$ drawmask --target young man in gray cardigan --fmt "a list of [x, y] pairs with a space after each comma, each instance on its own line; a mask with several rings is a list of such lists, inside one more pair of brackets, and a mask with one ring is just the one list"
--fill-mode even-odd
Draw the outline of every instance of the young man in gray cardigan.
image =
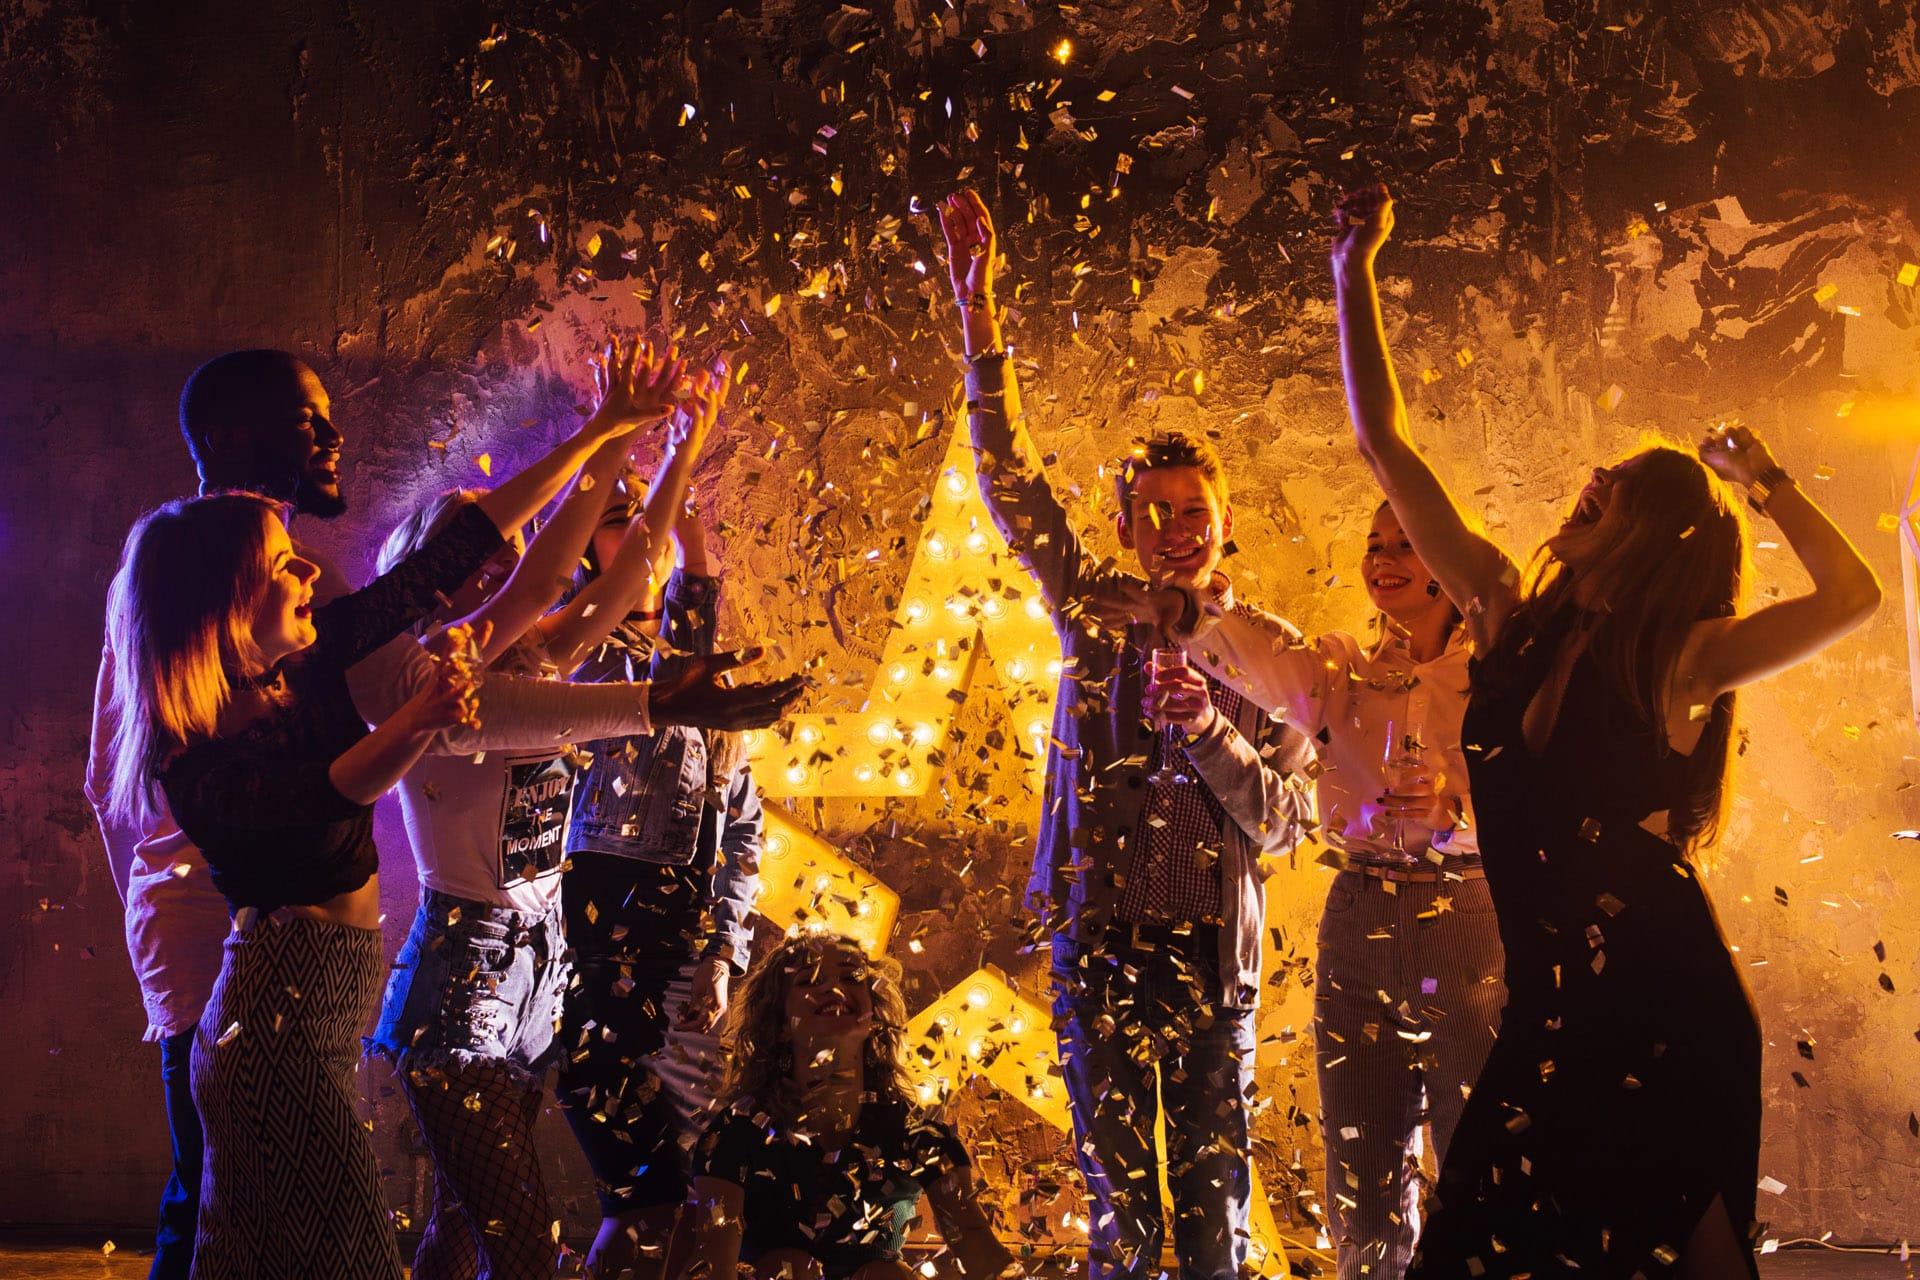
[[[1090, 1195], [1090, 1280], [1155, 1275], [1165, 1233], [1154, 1134], [1164, 1104], [1174, 1250], [1184, 1280], [1235, 1280], [1247, 1255], [1250, 1183], [1248, 1116], [1255, 1055], [1254, 1011], [1260, 984], [1266, 869], [1293, 848], [1312, 809], [1301, 767], [1312, 746], [1235, 693], [1184, 665], [1165, 636], [1138, 624], [1116, 634], [1083, 626], [1080, 603], [1116, 578], [1085, 547], [1048, 482], [1027, 429], [991, 296], [996, 242], [985, 205], [970, 191], [947, 199], [940, 208], [968, 355], [967, 406], [983, 496], [999, 530], [1038, 584], [1063, 646], [1063, 660], [1037, 850], [1027, 898], [1051, 934], [1055, 1024], [1074, 1128], [1074, 1149]], [[1151, 583], [1206, 592], [1231, 609], [1231, 587], [1218, 567], [1233, 519], [1218, 453], [1201, 439], [1167, 433], [1142, 444], [1116, 466], [1119, 538]]]

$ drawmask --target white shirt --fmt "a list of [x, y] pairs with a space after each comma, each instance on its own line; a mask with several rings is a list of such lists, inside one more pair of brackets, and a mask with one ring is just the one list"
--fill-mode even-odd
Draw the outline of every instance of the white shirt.
[[[1430, 847], [1443, 853], [1442, 869], [1478, 855], [1477, 834], [1472, 823], [1466, 762], [1461, 745], [1461, 723], [1468, 700], [1468, 644], [1459, 628], [1440, 657], [1415, 663], [1405, 637], [1391, 634], [1368, 650], [1350, 633], [1333, 631], [1310, 643], [1283, 619], [1249, 610], [1227, 612], [1209, 605], [1185, 646], [1197, 666], [1246, 693], [1255, 702], [1315, 740], [1319, 767], [1316, 788], [1321, 836], [1329, 845], [1360, 861], [1390, 865], [1425, 860]], [[1385, 763], [1390, 735], [1411, 738], [1438, 795], [1461, 798], [1465, 819], [1452, 831], [1434, 832], [1410, 820], [1402, 820], [1397, 849], [1393, 825], [1378, 802], [1387, 789]]]

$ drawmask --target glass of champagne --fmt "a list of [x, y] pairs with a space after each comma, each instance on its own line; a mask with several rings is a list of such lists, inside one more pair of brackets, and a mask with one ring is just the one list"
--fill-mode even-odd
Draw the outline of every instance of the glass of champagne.
[[[1432, 795], [1432, 778], [1422, 742], [1403, 722], [1390, 721], [1387, 726], [1386, 741], [1383, 762], [1384, 799], [1391, 802]], [[1405, 822], [1398, 813], [1391, 810], [1392, 848], [1399, 852], [1406, 852]]]
[[[1177, 724], [1167, 723], [1161, 731], [1161, 764], [1152, 781], [1182, 783], [1190, 781], [1185, 769], [1184, 745], [1186, 738], [1185, 730]], [[1187, 670], [1188, 664], [1184, 650], [1178, 646], [1164, 645], [1151, 650], [1149, 672], [1149, 695], [1157, 707], [1167, 678]]]

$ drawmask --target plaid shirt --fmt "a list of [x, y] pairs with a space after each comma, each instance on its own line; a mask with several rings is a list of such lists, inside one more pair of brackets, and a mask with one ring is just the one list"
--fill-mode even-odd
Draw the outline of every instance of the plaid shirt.
[[[1221, 921], [1222, 898], [1219, 865], [1227, 818], [1223, 808], [1182, 747], [1178, 752], [1179, 780], [1159, 778], [1167, 763], [1168, 734], [1158, 731], [1148, 764], [1155, 776], [1147, 784], [1142, 836], [1116, 910], [1116, 919], [1132, 923], [1218, 925]], [[1215, 710], [1230, 723], [1238, 718], [1242, 708], [1242, 696], [1210, 676], [1206, 678]]]
[[[983, 495], [992, 518], [1053, 616], [1063, 662], [1027, 902], [1050, 934], [1055, 966], [1071, 965], [1078, 952], [1103, 946], [1144, 833], [1154, 830], [1146, 811], [1151, 731], [1139, 716], [1144, 687], [1139, 658], [1145, 647], [1162, 642], [1156, 630], [1136, 625], [1125, 642], [1082, 626], [1079, 601], [1118, 577], [1085, 545], [1047, 478], [1040, 454], [1025, 426], [1017, 379], [1004, 354], [994, 353], [969, 362], [966, 405]], [[1304, 734], [1269, 719], [1249, 702], [1236, 720], [1224, 716], [1186, 745], [1186, 754], [1225, 814], [1218, 861], [1220, 986], [1210, 997], [1243, 1008], [1257, 1003], [1261, 983], [1267, 873], [1292, 851], [1312, 813], [1305, 772], [1313, 744]]]

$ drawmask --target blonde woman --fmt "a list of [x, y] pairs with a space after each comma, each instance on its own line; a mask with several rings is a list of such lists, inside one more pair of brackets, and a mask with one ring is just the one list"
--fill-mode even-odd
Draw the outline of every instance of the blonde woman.
[[[435, 1165], [434, 1197], [412, 1265], [416, 1280], [550, 1276], [554, 1267], [553, 1215], [534, 1138], [545, 1074], [561, 1048], [554, 1033], [570, 971], [560, 900], [565, 832], [576, 758], [566, 745], [576, 722], [557, 708], [555, 718], [481, 755], [430, 753], [409, 770], [398, 791], [420, 882], [420, 904], [393, 970], [371, 1047], [397, 1061], [399, 1079]], [[654, 558], [725, 396], [726, 379], [703, 370], [669, 433], [668, 453], [641, 520], [636, 520], [605, 575], [562, 608], [550, 609], [617, 486], [628, 452], [626, 439], [611, 440], [588, 463], [582, 480], [516, 562], [510, 554], [460, 587], [431, 619], [460, 618], [486, 636], [479, 655], [512, 672], [565, 674], [594, 649], [646, 588]], [[600, 412], [644, 421], [670, 406], [679, 363], [650, 353], [637, 364], [631, 351], [608, 366]], [[393, 531], [380, 564], [396, 563], [475, 498], [458, 492], [433, 502]]]
[[229, 494], [168, 504], [140, 520], [129, 537], [108, 607], [118, 695], [113, 812], [135, 822], [157, 787], [182, 830], [201, 851], [236, 920], [193, 1050], [193, 1094], [207, 1138], [193, 1276], [201, 1279], [326, 1274], [400, 1277], [400, 1263], [368, 1136], [355, 1115], [354, 1050], [384, 975], [371, 807], [440, 731], [461, 719], [471, 679], [447, 664], [437, 680], [371, 733], [348, 695], [345, 670], [401, 632], [501, 546], [501, 527], [525, 519], [509, 485], [493, 502], [474, 505], [418, 553], [363, 590], [314, 608], [315, 566], [294, 553], [276, 503], [252, 494]]

